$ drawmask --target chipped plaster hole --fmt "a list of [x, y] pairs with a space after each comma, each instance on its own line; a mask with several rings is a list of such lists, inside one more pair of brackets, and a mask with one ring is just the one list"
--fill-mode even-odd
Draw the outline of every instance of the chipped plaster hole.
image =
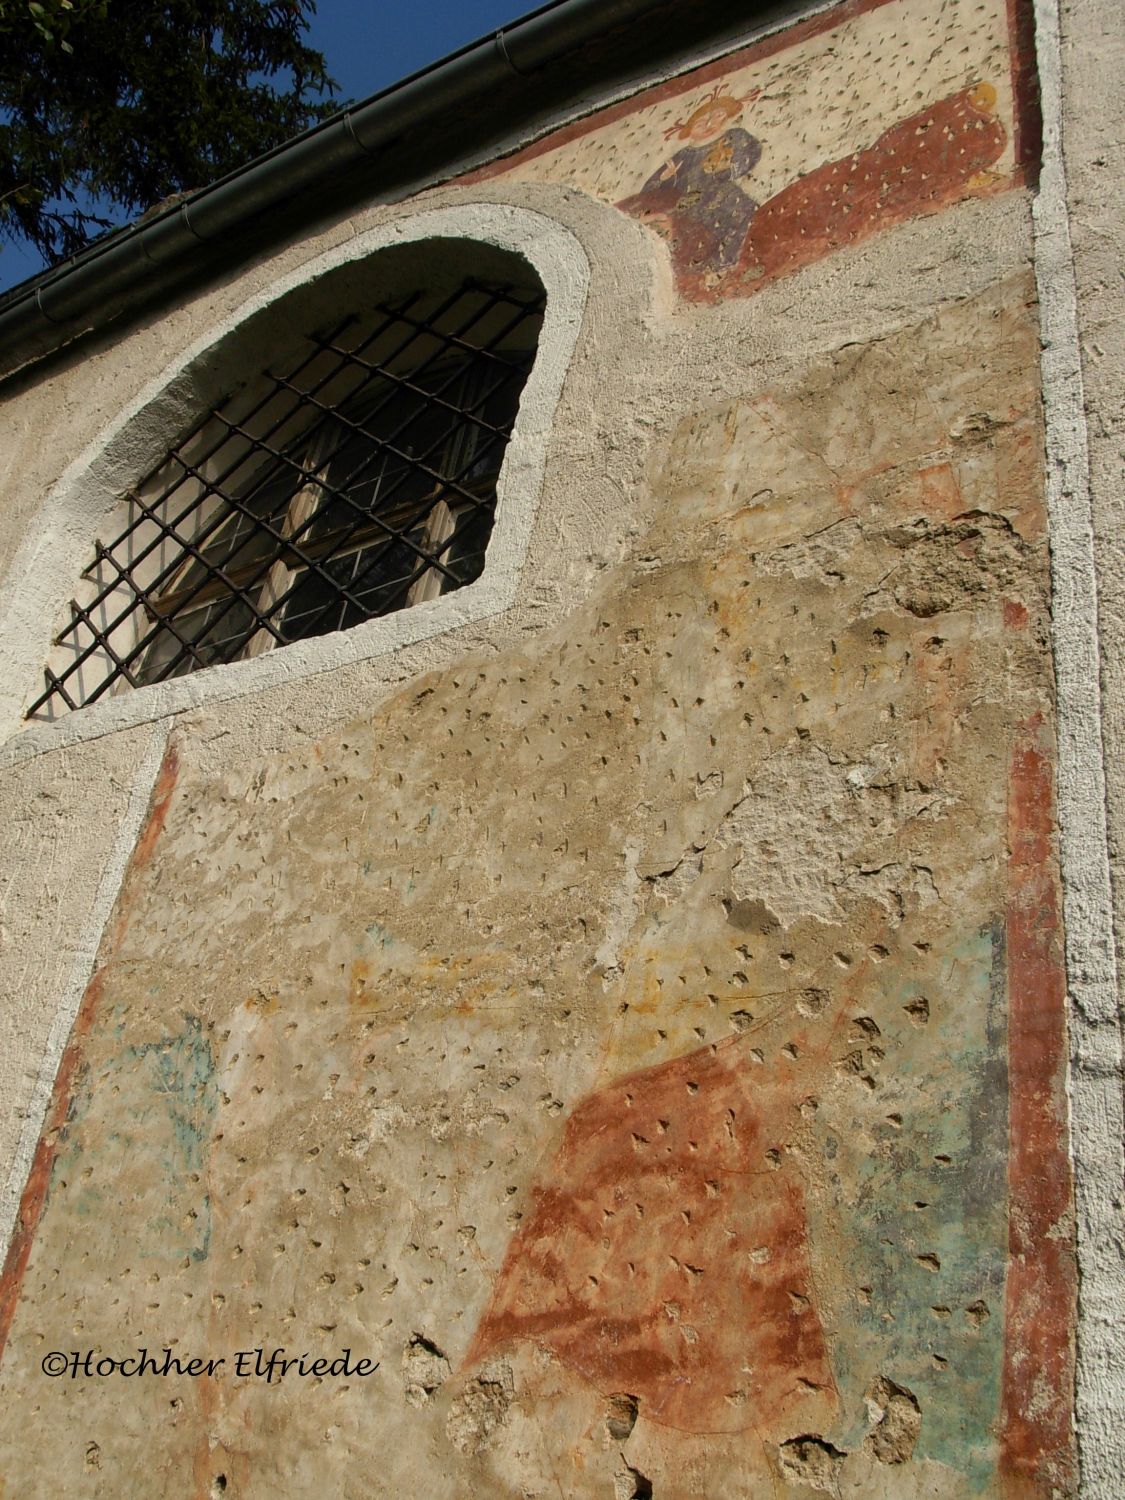
[[439, 1347], [423, 1335], [415, 1333], [404, 1347], [402, 1361], [404, 1392], [407, 1403], [419, 1408], [427, 1405], [450, 1374], [450, 1366], [446, 1357]]
[[632, 1432], [638, 1416], [639, 1404], [638, 1398], [634, 1395], [621, 1393], [610, 1396], [606, 1420], [606, 1426], [609, 1437], [616, 1441], [625, 1441]]
[[828, 992], [822, 989], [810, 988], [803, 991], [796, 1003], [799, 1012], [809, 1018], [814, 1018], [822, 1014], [827, 1007], [829, 1002]]
[[227, 1491], [228, 1483], [225, 1473], [220, 1473], [215, 1476], [211, 1486], [211, 1494], [212, 1500], [217, 1500], [217, 1497], [223, 1495]]
[[485, 1363], [452, 1404], [446, 1424], [446, 1433], [452, 1444], [465, 1454], [479, 1453], [489, 1445], [494, 1434], [505, 1423], [514, 1395], [514, 1379], [510, 1365], [505, 1359], [494, 1359]]
[[650, 1480], [639, 1471], [626, 1463], [614, 1476], [614, 1500], [653, 1500], [653, 1486]]
[[879, 1463], [894, 1465], [905, 1463], [911, 1457], [920, 1432], [922, 1418], [919, 1403], [911, 1391], [884, 1377], [880, 1377], [869, 1390], [865, 1399], [873, 1426], [866, 1440], [866, 1446]]
[[855, 1040], [872, 1039], [880, 1036], [880, 1029], [875, 1021], [870, 1016], [861, 1016], [854, 1019], [852, 1023], [853, 1034]]
[[778, 1447], [778, 1461], [781, 1474], [789, 1484], [800, 1485], [832, 1494], [837, 1493], [841, 1467], [847, 1455], [816, 1434], [807, 1434], [789, 1440]]
[[983, 1300], [978, 1300], [966, 1307], [965, 1312], [968, 1321], [973, 1328], [979, 1328], [985, 1320], [991, 1316], [989, 1308]]

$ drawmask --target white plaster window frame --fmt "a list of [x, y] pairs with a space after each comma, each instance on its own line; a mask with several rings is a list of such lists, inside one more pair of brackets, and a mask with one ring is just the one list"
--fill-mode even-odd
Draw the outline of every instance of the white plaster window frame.
[[[564, 383], [576, 346], [590, 284], [590, 263], [573, 232], [541, 213], [512, 205], [480, 202], [404, 215], [329, 249], [272, 284], [194, 342], [156, 376], [101, 432], [52, 487], [8, 574], [8, 600], [0, 618], [0, 765], [223, 701], [227, 701], [382, 656], [503, 613], [516, 602], [543, 485], [547, 452]], [[533, 268], [547, 296], [537, 350], [498, 479], [495, 518], [484, 571], [474, 584], [341, 632], [289, 644], [286, 648], [123, 693], [80, 708], [53, 723], [24, 721], [23, 713], [41, 689], [43, 667], [101, 522], [144, 472], [143, 454], [175, 440], [174, 425], [194, 416], [188, 395], [175, 396], [187, 372], [219, 345], [237, 337], [242, 326], [288, 294], [348, 264], [377, 256], [381, 250], [438, 240], [474, 241], [518, 255]]]

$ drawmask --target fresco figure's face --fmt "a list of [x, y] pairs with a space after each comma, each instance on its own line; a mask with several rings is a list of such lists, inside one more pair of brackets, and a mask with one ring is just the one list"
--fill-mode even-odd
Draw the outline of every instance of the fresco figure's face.
[[686, 138], [694, 143], [701, 144], [718, 134], [726, 128], [730, 116], [727, 109], [721, 104], [715, 103], [696, 112], [686, 124], [685, 131]]

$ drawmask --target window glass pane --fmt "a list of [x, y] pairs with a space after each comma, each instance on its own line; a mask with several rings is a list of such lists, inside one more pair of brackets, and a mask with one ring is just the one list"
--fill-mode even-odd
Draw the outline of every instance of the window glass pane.
[[483, 571], [487, 545], [492, 529], [492, 515], [490, 510], [467, 508], [458, 519], [455, 532], [443, 558], [447, 567], [456, 577], [458, 584], [464, 585], [475, 581]]
[[147, 682], [185, 675], [204, 666], [235, 660], [257, 627], [255, 614], [245, 602], [224, 597], [208, 606], [176, 617], [173, 628], [162, 628], [144, 657], [142, 669]]
[[[358, 549], [346, 556], [325, 562], [317, 572], [307, 570], [298, 574], [298, 583], [285, 608], [283, 630], [286, 641], [291, 641], [350, 627], [400, 606], [420, 565], [417, 554], [400, 540], [368, 548]], [[341, 589], [347, 590], [352, 600], [341, 597]]]

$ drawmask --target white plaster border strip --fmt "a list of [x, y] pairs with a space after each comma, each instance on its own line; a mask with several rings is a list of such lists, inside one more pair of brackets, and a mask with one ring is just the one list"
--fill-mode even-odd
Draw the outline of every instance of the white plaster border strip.
[[74, 960], [47, 1038], [36, 1081], [26, 1107], [24, 1122], [8, 1178], [0, 1195], [0, 1242], [6, 1249], [15, 1226], [20, 1200], [32, 1166], [57, 1074], [83, 996], [91, 978], [102, 937], [120, 891], [127, 866], [142, 830], [167, 747], [172, 721], [164, 718], [153, 725], [145, 754], [135, 776], [131, 794], [84, 927], [79, 937]]
[[1125, 1343], [1118, 1328], [1125, 1303], [1123, 1168], [1122, 1050], [1114, 940], [1100, 695], [1097, 581], [1074, 265], [1070, 238], [1062, 135], [1063, 77], [1057, 0], [1036, 0], [1036, 47], [1044, 122], [1044, 144], [1040, 189], [1033, 208], [1042, 336], [1042, 370], [1046, 428], [1053, 595], [1053, 638], [1058, 701], [1059, 798], [1070, 1031], [1069, 1097], [1076, 1190], [1079, 1280], [1076, 1416], [1084, 1500], [1118, 1500], [1125, 1471]]
[[[515, 603], [540, 498], [557, 407], [578, 337], [592, 273], [586, 253], [572, 231], [541, 213], [507, 204], [472, 203], [400, 216], [326, 251], [240, 306], [234, 315], [209, 330], [152, 380], [69, 467], [47, 497], [39, 523], [13, 563], [9, 578], [21, 581], [0, 626], [0, 741], [0, 768], [53, 749], [380, 656], [502, 612]], [[546, 309], [535, 360], [525, 387], [497, 487], [497, 510], [485, 571], [477, 582], [457, 592], [345, 631], [291, 644], [286, 649], [112, 697], [69, 714], [55, 723], [23, 725], [22, 717], [79, 574], [87, 562], [100, 519], [122, 491], [139, 478], [139, 453], [160, 451], [176, 412], [175, 389], [191, 366], [271, 303], [324, 274], [393, 246], [442, 239], [480, 242], [519, 254], [532, 266], [546, 291]], [[180, 399], [179, 420], [194, 417], [190, 395]]]

